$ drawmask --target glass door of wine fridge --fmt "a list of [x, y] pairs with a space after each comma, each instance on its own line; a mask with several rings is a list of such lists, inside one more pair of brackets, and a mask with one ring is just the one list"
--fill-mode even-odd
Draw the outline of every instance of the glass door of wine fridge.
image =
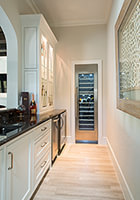
[[92, 72], [90, 73], [86, 72], [88, 73], [82, 72], [84, 73], [78, 73], [77, 76], [76, 98], [76, 123], [76, 140], [77, 144], [79, 142], [96, 143], [98, 142], [97, 129], [97, 73]]

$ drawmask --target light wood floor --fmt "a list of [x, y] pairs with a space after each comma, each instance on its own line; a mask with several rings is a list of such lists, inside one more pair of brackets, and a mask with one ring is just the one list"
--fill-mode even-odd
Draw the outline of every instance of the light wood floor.
[[91, 144], [74, 144], [72, 145], [67, 145], [60, 157], [58, 157], [52, 168], [49, 172], [36, 195], [34, 200], [124, 200], [123, 195], [114, 170], [112, 162], [109, 155], [107, 147]]

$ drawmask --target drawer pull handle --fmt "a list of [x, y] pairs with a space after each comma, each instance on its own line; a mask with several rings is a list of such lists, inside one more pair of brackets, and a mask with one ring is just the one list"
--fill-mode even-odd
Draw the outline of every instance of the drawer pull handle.
[[11, 157], [11, 165], [12, 166], [8, 167], [8, 171], [9, 170], [13, 169], [13, 153], [12, 152], [8, 152], [8, 155], [12, 156]]
[[45, 142], [41, 145], [42, 148], [49, 143]]
[[42, 168], [46, 165], [47, 161], [45, 161], [41, 164], [41, 168]]
[[45, 127], [40, 130], [43, 131], [44, 131], [48, 128], [46, 127]]

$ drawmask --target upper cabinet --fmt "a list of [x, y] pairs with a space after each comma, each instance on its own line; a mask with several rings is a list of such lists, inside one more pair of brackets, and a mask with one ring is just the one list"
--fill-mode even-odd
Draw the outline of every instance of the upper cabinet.
[[22, 65], [23, 73], [22, 81], [23, 79], [22, 86], [23, 84], [22, 90], [26, 92], [33, 93], [34, 93], [36, 102], [37, 102], [37, 111], [38, 113], [42, 113], [46, 111], [46, 110], [50, 110], [54, 108], [54, 69], [55, 49], [55, 45], [57, 41], [54, 35], [49, 26], [44, 18], [41, 14], [36, 14], [38, 15], [21, 15], [22, 27], [22, 46], [23, 50], [22, 57]]

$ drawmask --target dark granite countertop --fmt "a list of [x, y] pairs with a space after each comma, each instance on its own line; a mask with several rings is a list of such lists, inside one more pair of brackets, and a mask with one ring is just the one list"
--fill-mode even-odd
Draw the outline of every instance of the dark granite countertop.
[[35, 127], [48, 120], [66, 111], [65, 109], [54, 109], [54, 110], [38, 115], [33, 116], [27, 115], [26, 115], [22, 117], [13, 117], [8, 124], [1, 124], [1, 127], [3, 127], [7, 128], [8, 130], [8, 127], [13, 127], [15, 124], [16, 128], [17, 129], [13, 128], [15, 130], [11, 130], [4, 134], [2, 128], [0, 130], [0, 146], [1, 146], [6, 143], [19, 136], [30, 130]]

